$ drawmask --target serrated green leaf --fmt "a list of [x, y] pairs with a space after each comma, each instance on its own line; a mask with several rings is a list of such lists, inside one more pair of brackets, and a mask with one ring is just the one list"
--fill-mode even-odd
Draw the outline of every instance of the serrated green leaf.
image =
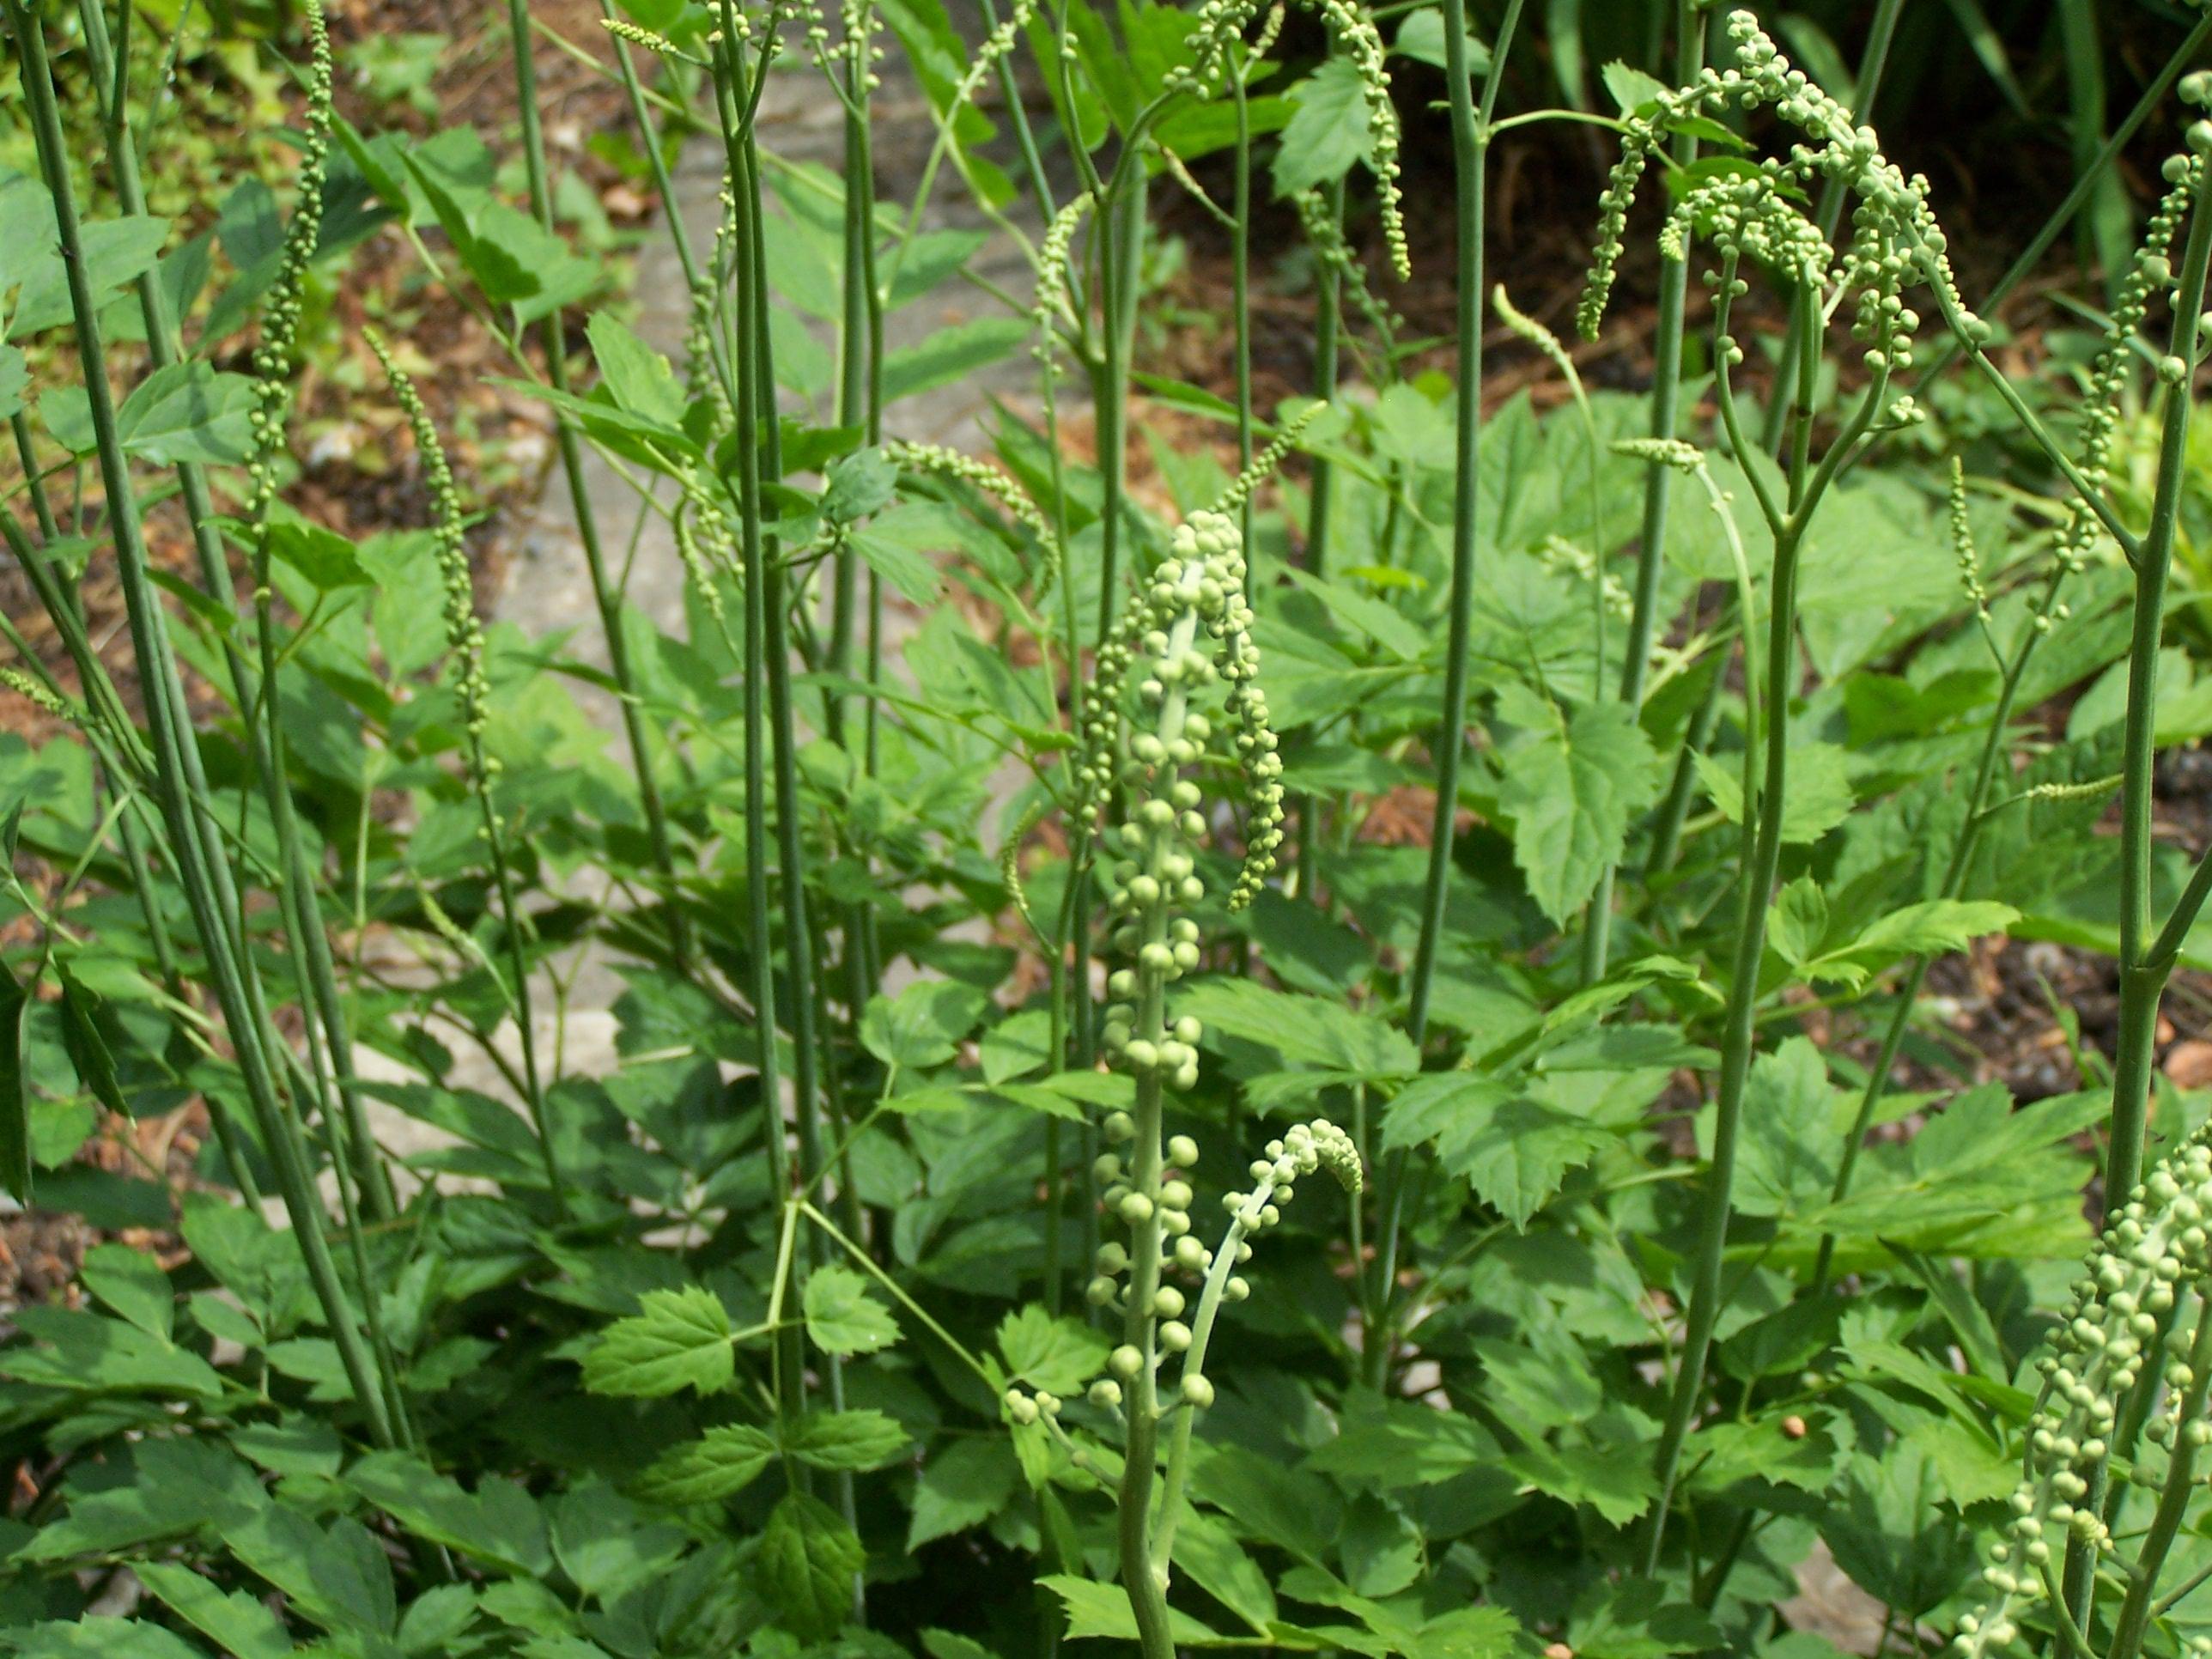
[[833, 1264], [817, 1269], [809, 1275], [801, 1301], [808, 1337], [823, 1351], [843, 1355], [875, 1352], [897, 1340], [898, 1327], [890, 1310], [869, 1295], [866, 1279], [849, 1268]]
[[1565, 925], [1589, 898], [1601, 870], [1619, 861], [1631, 822], [1656, 798], [1656, 759], [1649, 741], [1627, 708], [1614, 702], [1577, 708], [1562, 727], [1540, 732], [1507, 751], [1499, 803], [1512, 817], [1515, 860], [1526, 876], [1531, 896], [1555, 924]]
[[783, 1447], [801, 1462], [818, 1468], [857, 1472], [879, 1468], [894, 1461], [910, 1443], [907, 1432], [896, 1421], [878, 1409], [867, 1408], [811, 1413], [797, 1420], [785, 1437]]
[[804, 1640], [821, 1640], [836, 1634], [851, 1617], [854, 1579], [866, 1563], [866, 1551], [844, 1520], [821, 1500], [793, 1490], [780, 1501], [763, 1534], [756, 1559], [762, 1591], [787, 1627]]
[[688, 1386], [707, 1395], [726, 1387], [733, 1373], [732, 1331], [720, 1299], [701, 1286], [649, 1291], [641, 1299], [641, 1313], [609, 1326], [583, 1359], [585, 1384], [592, 1393], [634, 1396], [664, 1396]]
[[766, 1431], [752, 1425], [732, 1424], [709, 1428], [699, 1440], [675, 1447], [658, 1458], [639, 1480], [640, 1494], [656, 1501], [678, 1506], [720, 1501], [743, 1490], [778, 1458], [775, 1439]]
[[992, 1437], [955, 1441], [939, 1449], [927, 1461], [916, 1481], [906, 1547], [911, 1552], [928, 1541], [984, 1523], [1012, 1499], [1020, 1472], [1014, 1454], [1002, 1438]]

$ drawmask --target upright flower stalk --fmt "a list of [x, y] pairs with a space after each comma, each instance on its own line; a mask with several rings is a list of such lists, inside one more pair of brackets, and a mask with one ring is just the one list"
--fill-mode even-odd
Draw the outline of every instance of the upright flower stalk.
[[[692, 947], [678, 883], [673, 847], [665, 805], [660, 794], [622, 619], [623, 597], [606, 559], [595, 508], [584, 473], [581, 442], [571, 420], [556, 408], [555, 421], [556, 441], [606, 649], [610, 674], [617, 684], [625, 744], [629, 752], [652, 854], [664, 887], [668, 939], [678, 957], [688, 957]], [[532, 215], [550, 234], [556, 231], [542, 131], [527, 0], [508, 0], [507, 9], [525, 165]], [[556, 308], [540, 325], [547, 381], [559, 398], [568, 393], [566, 337], [562, 314]]]
[[500, 909], [507, 981], [501, 988], [515, 1025], [526, 1097], [552, 1201], [565, 1214], [568, 1200], [549, 1119], [538, 1050], [528, 956], [528, 931], [514, 878], [505, 826], [495, 795], [499, 763], [484, 748], [489, 687], [485, 670], [483, 628], [477, 614], [459, 495], [441, 439], [411, 380], [398, 365], [383, 338], [372, 331], [365, 337], [385, 373], [412, 434], [431, 500], [437, 568], [444, 591], [444, 616], [464, 727], [464, 763], [467, 787], [478, 804], [481, 835]]
[[[1111, 974], [1102, 1042], [1114, 1066], [1134, 1078], [1134, 1109], [1110, 1116], [1097, 1171], [1107, 1209], [1127, 1229], [1127, 1240], [1102, 1245], [1087, 1299], [1122, 1314], [1122, 1340], [1090, 1395], [1094, 1404], [1121, 1415], [1125, 1465], [1117, 1499], [1121, 1568], [1147, 1659], [1169, 1659], [1174, 1650], [1167, 1605], [1168, 1555], [1188, 1455], [1188, 1418], [1174, 1425], [1168, 1451], [1165, 1500], [1155, 1515], [1163, 1430], [1175, 1413], [1202, 1410], [1214, 1396], [1202, 1366], [1219, 1302], [1246, 1293], [1231, 1268], [1250, 1251], [1245, 1235], [1274, 1224], [1297, 1177], [1326, 1164], [1356, 1187], [1358, 1156], [1344, 1133], [1324, 1122], [1292, 1130], [1255, 1166], [1253, 1192], [1228, 1196], [1231, 1228], [1218, 1252], [1192, 1234], [1190, 1170], [1199, 1156], [1194, 1140], [1164, 1132], [1167, 1094], [1196, 1085], [1200, 1022], [1170, 1010], [1168, 988], [1200, 964], [1200, 929], [1186, 912], [1206, 895], [1193, 855], [1206, 831], [1200, 787], [1182, 773], [1202, 759], [1217, 729], [1192, 703], [1211, 684], [1225, 683], [1227, 728], [1253, 803], [1243, 860], [1228, 901], [1234, 910], [1256, 896], [1279, 838], [1280, 770], [1249, 629], [1245, 561], [1233, 520], [1202, 512], [1176, 531], [1172, 548], [1099, 656], [1100, 677], [1091, 690], [1080, 825], [1094, 820], [1110, 777], [1127, 803], [1122, 821], [1103, 834], [1115, 916], [1114, 946], [1130, 963]], [[1054, 1416], [1058, 1401], [1017, 1391], [1006, 1402], [1017, 1422]], [[1175, 1401], [1164, 1404], [1158, 1371], [1169, 1357], [1181, 1357]], [[1184, 1321], [1191, 1299], [1170, 1279], [1177, 1273], [1202, 1279], [1194, 1320]], [[1128, 720], [1122, 708], [1131, 678], [1144, 718]]]

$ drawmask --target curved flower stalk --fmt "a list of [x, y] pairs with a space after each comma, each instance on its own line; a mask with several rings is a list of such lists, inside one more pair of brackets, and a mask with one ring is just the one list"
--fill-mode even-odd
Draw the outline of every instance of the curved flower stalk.
[[[2005, 1540], [1992, 1547], [1984, 1576], [1992, 1596], [1960, 1622], [1955, 1650], [1971, 1659], [2009, 1648], [2021, 1638], [2021, 1619], [2038, 1607], [2057, 1626], [2069, 1654], [2084, 1654], [2087, 1644], [2059, 1580], [2063, 1550], [2072, 1543], [2116, 1568], [2127, 1589], [2112, 1622], [2108, 1659], [2136, 1659], [2150, 1619], [2166, 1607], [2157, 1600], [2160, 1574], [2195, 1488], [2208, 1478], [2200, 1462], [2212, 1434], [2205, 1407], [2212, 1377], [2212, 1145], [2203, 1132], [2164, 1159], [2108, 1224], [2039, 1368], [2044, 1376]], [[2164, 1385], [2164, 1400], [2140, 1431], [2166, 1451], [2165, 1458], [2136, 1457], [2126, 1478], [2157, 1498], [2147, 1528], [2117, 1536], [2094, 1498], [2111, 1449], [2154, 1370]], [[2212, 1642], [2199, 1635], [2187, 1644], [2195, 1659], [2212, 1651]]]
[[1035, 579], [1039, 593], [1056, 581], [1060, 568], [1057, 539], [1041, 510], [1018, 483], [1002, 469], [980, 459], [947, 447], [896, 441], [884, 445], [884, 453], [893, 464], [908, 471], [963, 483], [998, 504], [1037, 543], [1044, 556]]
[[[1682, 1346], [1655, 1460], [1659, 1491], [1644, 1548], [1646, 1571], [1657, 1569], [1684, 1442], [1705, 1393], [1705, 1368], [1726, 1293], [1722, 1276], [1769, 907], [1779, 866], [1787, 779], [1797, 567], [1806, 532], [1839, 472], [1870, 436], [1919, 418], [1911, 400], [1893, 390], [1893, 376], [1911, 366], [1920, 317], [1903, 296], [1915, 283], [1933, 287], [1948, 318], [1961, 310], [1921, 179], [1908, 180], [1881, 156], [1875, 136], [1786, 62], [1747, 12], [1729, 18], [1738, 62], [1659, 100], [1658, 116], [1631, 123], [1627, 143], [1604, 196], [1596, 258], [1577, 321], [1594, 334], [1612, 283], [1625, 214], [1641, 173], [1673, 117], [1766, 105], [1814, 140], [1747, 171], [1701, 180], [1669, 216], [1662, 245], [1670, 259], [1686, 259], [1693, 235], [1710, 241], [1717, 257], [1705, 280], [1713, 291], [1713, 353], [1720, 422], [1735, 454], [1752, 453], [1730, 373], [1745, 357], [1732, 325], [1733, 306], [1749, 289], [1741, 272], [1747, 259], [1774, 270], [1815, 303], [1792, 307], [1800, 337], [1797, 372], [1790, 387], [1793, 441], [1785, 458], [1786, 488], [1778, 492], [1754, 469], [1744, 475], [1774, 543], [1765, 643], [1749, 679], [1764, 681], [1765, 728], [1747, 746], [1739, 908], [1722, 1043], [1711, 1160], [1703, 1194]], [[1827, 313], [1846, 304], [1869, 379], [1838, 434], [1816, 458], [1811, 442], [1820, 345]], [[1792, 201], [1815, 175], [1842, 180], [1858, 200], [1849, 241], [1835, 249]]]
[[1262, 483], [1273, 476], [1297, 446], [1305, 429], [1328, 404], [1323, 401], [1310, 402], [1284, 422], [1268, 444], [1244, 466], [1217, 500], [1205, 510], [1206, 514], [1227, 518], [1239, 514]]
[[1335, 46], [1347, 56], [1360, 79], [1368, 118], [1370, 149], [1369, 165], [1376, 180], [1379, 213], [1390, 266], [1400, 282], [1411, 277], [1410, 251], [1403, 219], [1400, 155], [1401, 127], [1393, 100], [1382, 42], [1370, 15], [1354, 0], [1309, 0], [1324, 22]]
[[507, 857], [506, 833], [492, 793], [499, 763], [483, 748], [489, 686], [484, 666], [483, 632], [474, 605], [472, 578], [465, 544], [459, 495], [441, 441], [410, 379], [398, 365], [383, 337], [372, 329], [364, 336], [388, 379], [415, 439], [430, 495], [436, 556], [442, 582], [448, 649], [457, 661], [467, 783], [479, 803], [486, 854], [494, 876], [507, 942], [509, 1003], [514, 1012], [528, 1106], [554, 1204], [566, 1212], [566, 1192], [545, 1110], [544, 1089], [538, 1061], [522, 915]]
[[[1213, 1404], [1216, 1390], [1205, 1366], [1222, 1303], [1244, 1301], [1250, 1284], [1237, 1269], [1253, 1256], [1250, 1237], [1278, 1224], [1299, 1180], [1326, 1170], [1355, 1201], [1364, 1185], [1360, 1156], [1350, 1133], [1325, 1118], [1294, 1125], [1250, 1164], [1251, 1188], [1223, 1194], [1230, 1221], [1219, 1246], [1209, 1249], [1192, 1231], [1190, 1184], [1182, 1177], [1200, 1156], [1196, 1141], [1179, 1133], [1152, 1151], [1158, 1201], [1125, 1181], [1121, 1155], [1110, 1152], [1099, 1159], [1107, 1203], [1131, 1226], [1131, 1243], [1103, 1245], [1086, 1296], [1094, 1305], [1122, 1309], [1125, 1340], [1108, 1356], [1108, 1374], [1091, 1382], [1085, 1396], [1094, 1407], [1114, 1415], [1124, 1431], [1125, 1469], [1119, 1496], [1121, 1565], [1146, 1659], [1173, 1659], [1165, 1600], [1172, 1544], [1184, 1497], [1195, 1416]], [[1004, 1398], [1007, 1414], [1018, 1424], [1045, 1421], [1065, 1437], [1055, 1420], [1063, 1402], [1048, 1393], [1012, 1389]], [[1109, 1139], [1145, 1162], [1142, 1081], [1138, 1114], [1115, 1113], [1106, 1125]], [[1179, 1356], [1171, 1402], [1163, 1407], [1159, 1371], [1169, 1356]], [[1194, 1308], [1183, 1289], [1164, 1281], [1173, 1274], [1198, 1281]], [[1194, 1041], [1196, 1022], [1185, 1016], [1176, 1029]], [[1169, 1443], [1162, 1455], [1158, 1431], [1170, 1424]], [[1158, 1514], [1152, 1513], [1155, 1481], [1161, 1486]]]

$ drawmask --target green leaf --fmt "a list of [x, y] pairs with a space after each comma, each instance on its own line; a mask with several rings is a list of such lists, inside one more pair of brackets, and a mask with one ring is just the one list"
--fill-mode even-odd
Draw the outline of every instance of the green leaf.
[[866, 1564], [866, 1550], [840, 1515], [818, 1499], [794, 1490], [787, 1493], [770, 1516], [755, 1557], [763, 1594], [776, 1610], [783, 1625], [804, 1640], [821, 1640], [835, 1635], [846, 1624], [852, 1609], [854, 1580]]
[[1667, 95], [1671, 89], [1656, 77], [1617, 58], [1604, 65], [1600, 75], [1619, 112], [1629, 115]]
[[1753, 1216], [1782, 1216], [1826, 1203], [1834, 1179], [1834, 1162], [1841, 1143], [1835, 1125], [1836, 1095], [1829, 1085], [1825, 1058], [1810, 1041], [1800, 1036], [1784, 1042], [1776, 1052], [1756, 1056], [1747, 1078], [1743, 1103], [1742, 1142], [1732, 1202], [1740, 1212]]
[[221, 1376], [201, 1357], [117, 1319], [48, 1307], [23, 1307], [14, 1316], [23, 1331], [46, 1346], [13, 1348], [0, 1353], [0, 1373], [20, 1382], [76, 1391], [113, 1391], [222, 1399], [227, 1390]]
[[648, 1291], [641, 1299], [641, 1313], [611, 1325], [583, 1358], [586, 1388], [597, 1394], [638, 1396], [665, 1395], [689, 1386], [703, 1395], [718, 1392], [730, 1382], [734, 1369], [731, 1325], [720, 1299], [702, 1287], [690, 1285], [678, 1289]]
[[784, 1448], [801, 1462], [818, 1468], [858, 1472], [879, 1468], [896, 1459], [909, 1443], [909, 1436], [897, 1422], [879, 1410], [867, 1408], [811, 1413], [799, 1419], [785, 1438]]
[[944, 584], [938, 568], [925, 556], [877, 526], [853, 532], [848, 539], [851, 548], [902, 597], [917, 605], [928, 605], [936, 602]]
[[20, 984], [4, 962], [0, 962], [0, 1188], [26, 1206], [33, 1201], [30, 1152], [29, 1105], [25, 1055], [29, 999], [26, 988]]
[[474, 1494], [410, 1454], [385, 1450], [363, 1457], [345, 1472], [344, 1482], [412, 1533], [507, 1573], [538, 1579], [551, 1570], [552, 1558], [545, 1525], [534, 1501], [522, 1487], [500, 1476], [484, 1476]]
[[[95, 304], [154, 266], [170, 228], [167, 219], [142, 216], [87, 222], [81, 227], [81, 246]], [[5, 337], [16, 342], [70, 319], [72, 314], [67, 274], [57, 246], [49, 246], [26, 268], [15, 312], [9, 320]], [[52, 240], [50, 217], [46, 236]]]
[[749, 1425], [732, 1424], [709, 1428], [699, 1440], [675, 1447], [659, 1456], [639, 1480], [640, 1494], [655, 1501], [678, 1506], [710, 1503], [731, 1497], [746, 1487], [778, 1458], [778, 1448], [773, 1437], [764, 1430]]
[[887, 354], [882, 365], [883, 401], [886, 404], [967, 379], [1010, 355], [1030, 338], [1030, 325], [1021, 319], [992, 316], [937, 330], [921, 343]]
[[1285, 197], [1344, 178], [1354, 165], [1371, 157], [1370, 109], [1358, 69], [1347, 57], [1330, 57], [1312, 75], [1287, 93], [1296, 109], [1280, 134], [1273, 169], [1276, 194]]
[[807, 1334], [816, 1346], [830, 1352], [843, 1355], [875, 1352], [897, 1340], [898, 1327], [890, 1310], [868, 1295], [866, 1280], [851, 1269], [835, 1264], [818, 1268], [809, 1275], [802, 1299]]
[[586, 321], [586, 334], [601, 376], [601, 385], [620, 409], [672, 430], [681, 428], [684, 412], [684, 398], [671, 362], [609, 312], [598, 312]]
[[196, 1571], [171, 1561], [136, 1561], [131, 1568], [142, 1584], [185, 1622], [217, 1644], [222, 1652], [237, 1659], [278, 1659], [294, 1650], [282, 1623], [264, 1602], [243, 1591], [223, 1591]]
[[1030, 1304], [1003, 1318], [995, 1335], [1010, 1379], [1024, 1382], [1030, 1388], [1071, 1397], [1079, 1393], [1102, 1370], [1110, 1346], [1102, 1333], [1072, 1317], [1054, 1317], [1039, 1304]]
[[1805, 978], [1857, 986], [1872, 974], [1899, 960], [1922, 955], [1939, 955], [1962, 949], [1978, 937], [2003, 930], [2020, 919], [2020, 913], [2008, 905], [1991, 901], [1936, 900], [1907, 906], [1879, 917], [1848, 944], [1826, 951], [1802, 965]]
[[836, 461], [829, 471], [820, 510], [825, 521], [835, 526], [851, 526], [888, 507], [895, 498], [898, 472], [880, 446], [860, 450]]
[[910, 1553], [928, 1541], [982, 1524], [1006, 1505], [1013, 1497], [1019, 1471], [1012, 1449], [1001, 1437], [954, 1440], [927, 1462], [915, 1485], [907, 1547]]
[[1476, 1106], [1438, 1139], [1439, 1152], [1448, 1170], [1466, 1178], [1477, 1194], [1519, 1230], [1558, 1191], [1567, 1171], [1586, 1163], [1614, 1138], [1609, 1131], [1534, 1099], [1513, 1098]]
[[1656, 798], [1656, 759], [1649, 741], [1626, 708], [1610, 702], [1577, 708], [1564, 728], [1541, 732], [1507, 751], [1499, 803], [1512, 817], [1515, 860], [1526, 875], [1531, 896], [1555, 924], [1565, 926], [1589, 899], [1602, 869], [1619, 861], [1631, 822]]
[[330, 592], [349, 587], [374, 587], [379, 583], [362, 565], [354, 544], [340, 534], [307, 520], [281, 504], [272, 513], [267, 531], [270, 555], [300, 573], [318, 592]]
[[[1067, 1613], [1066, 1638], [1072, 1641], [1095, 1638], [1128, 1643], [1139, 1640], [1135, 1619], [1126, 1592], [1118, 1583], [1104, 1583], [1062, 1573], [1042, 1577], [1036, 1582], [1059, 1596]], [[1188, 1614], [1171, 1607], [1170, 1613], [1173, 1639], [1178, 1646], [1222, 1646], [1225, 1639]]]
[[[1449, 70], [1446, 33], [1441, 8], [1425, 8], [1407, 14], [1401, 25], [1392, 47], [1398, 53], [1442, 70]], [[1466, 37], [1466, 69], [1470, 76], [1486, 74], [1490, 63], [1489, 47], [1469, 32]]]
[[924, 980], [907, 986], [895, 999], [872, 997], [864, 1012], [860, 1032], [861, 1042], [878, 1060], [907, 1070], [932, 1067], [951, 1060], [957, 1052], [957, 1043], [980, 1022], [990, 1006], [989, 994], [972, 985], [952, 980]]
[[220, 371], [197, 358], [157, 368], [125, 398], [116, 415], [118, 435], [125, 452], [160, 466], [191, 462], [221, 465], [243, 463], [253, 452], [251, 417], [258, 399], [254, 383], [244, 375]]
[[29, 388], [29, 374], [27, 362], [20, 349], [13, 345], [0, 345], [0, 419], [6, 419], [21, 412], [25, 407], [24, 394]]
[[[1849, 781], [1849, 753], [1840, 747], [1816, 740], [1794, 740], [1790, 744], [1784, 784], [1781, 836], [1786, 844], [1810, 844], [1847, 818], [1856, 804], [1856, 795]], [[1732, 823], [1742, 823], [1743, 795], [1738, 757], [1717, 757], [1700, 753], [1693, 757], [1700, 778], [1717, 808]]]
[[44, 1622], [9, 1632], [9, 1650], [19, 1659], [203, 1659], [199, 1650], [162, 1626], [136, 1620], [103, 1615], [88, 1615], [78, 1620]]
[[166, 1343], [173, 1337], [175, 1293], [167, 1274], [149, 1255], [124, 1244], [109, 1242], [86, 1252], [79, 1273], [86, 1287], [101, 1303], [142, 1331]]

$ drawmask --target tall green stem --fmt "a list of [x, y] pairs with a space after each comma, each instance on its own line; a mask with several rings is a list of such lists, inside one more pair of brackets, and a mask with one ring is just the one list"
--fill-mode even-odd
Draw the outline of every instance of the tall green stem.
[[[268, 802], [283, 862], [278, 896], [301, 982], [301, 1001], [319, 1022], [347, 1128], [344, 1139], [331, 1137], [339, 1180], [351, 1183], [373, 1217], [388, 1222], [397, 1212], [388, 1171], [372, 1137], [354, 1066], [351, 1042], [319, 903], [316, 872], [301, 834], [281, 756], [280, 697], [273, 672], [266, 618], [258, 616], [264, 665], [258, 679], [228, 634], [222, 643], [236, 706], [247, 715], [263, 697], [265, 726], [246, 720], [249, 753]], [[147, 210], [136, 146], [124, 109], [127, 64], [112, 53], [101, 0], [81, 0], [79, 9], [94, 83], [108, 87], [108, 161], [119, 207], [126, 216], [143, 216]], [[206, 592], [227, 612], [237, 611], [231, 574], [205, 470], [194, 462], [182, 462], [174, 467]], [[157, 371], [178, 362], [182, 347], [171, 301], [155, 269], [149, 268], [136, 283], [149, 362]]]
[[[2152, 948], [2158, 928], [2152, 917], [2152, 824], [2155, 730], [2156, 676], [2166, 586], [2173, 549], [2194, 402], [2190, 374], [2185, 374], [2166, 395], [2150, 521], [2140, 541], [2136, 564], [2123, 749], [2120, 948], [2121, 997], [2105, 1189], [2112, 1206], [2124, 1201], [2141, 1179], [2155, 1031], [2160, 999], [2172, 964], [2154, 960]], [[2212, 192], [2200, 181], [2174, 301], [2171, 355], [2192, 371], [2198, 360], [2209, 263], [2212, 261]], [[2210, 164], [2201, 155], [2193, 163], [2203, 172]]]
[[1431, 993], [1443, 931], [1455, 838], [1459, 776], [1465, 733], [1477, 539], [1483, 352], [1482, 332], [1487, 157], [1495, 101], [1503, 86], [1502, 70], [1522, 10], [1522, 0], [1508, 0], [1493, 47], [1478, 112], [1467, 56], [1466, 0], [1443, 0], [1443, 33], [1455, 176], [1458, 376], [1455, 390], [1456, 428], [1445, 687], [1434, 757], [1436, 799], [1418, 943], [1407, 991], [1409, 1033], [1418, 1045], [1425, 1036]]
[[[688, 922], [684, 915], [672, 844], [638, 694], [623, 619], [623, 596], [610, 572], [584, 467], [580, 441], [568, 417], [556, 406], [556, 441], [608, 653], [609, 672], [617, 689], [625, 741], [630, 754], [652, 853], [665, 892], [669, 939], [679, 958], [689, 958], [692, 946]], [[507, 0], [511, 51], [514, 60], [525, 163], [533, 216], [548, 234], [557, 234], [549, 183], [532, 48], [528, 0]], [[556, 308], [540, 324], [548, 381], [559, 398], [568, 391], [566, 338], [562, 315]]]

